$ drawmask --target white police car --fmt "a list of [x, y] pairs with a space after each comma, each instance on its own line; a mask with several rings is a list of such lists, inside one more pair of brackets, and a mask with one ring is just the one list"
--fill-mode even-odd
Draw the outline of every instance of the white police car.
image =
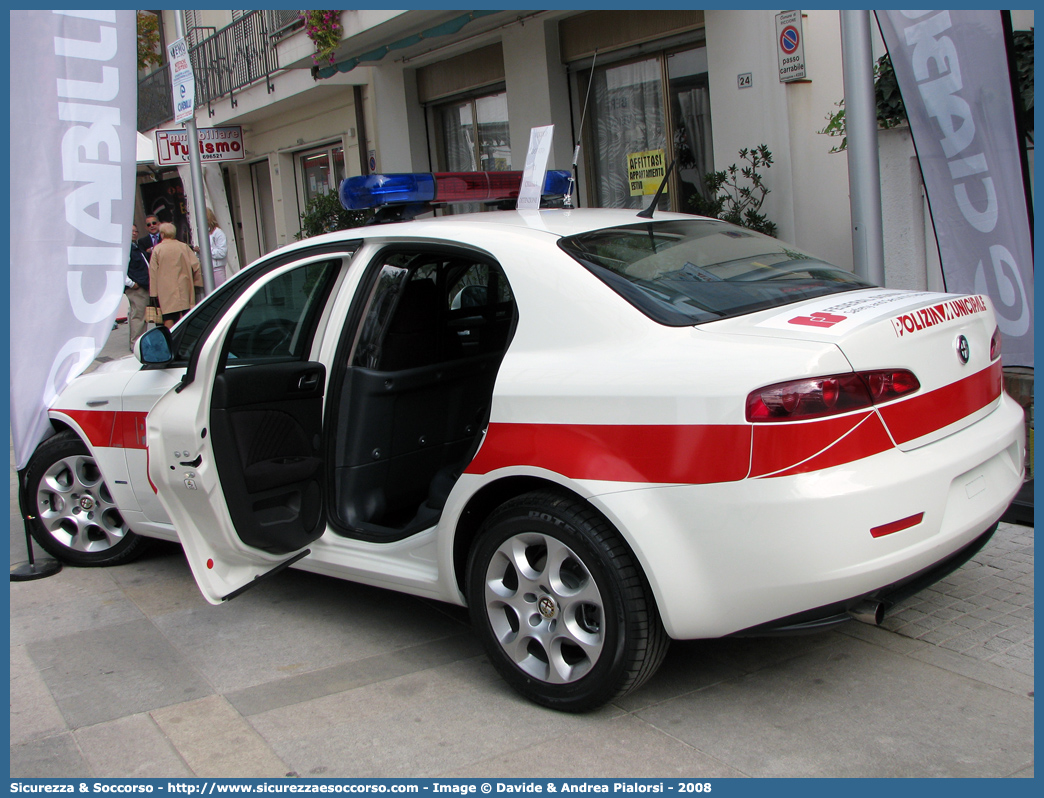
[[[116, 564], [136, 554], [148, 536], [181, 541], [203, 594], [214, 604], [232, 598], [262, 576], [289, 566], [467, 606], [495, 666], [516, 689], [539, 703], [565, 710], [591, 709], [644, 682], [659, 666], [669, 641], [826, 626], [857, 612], [878, 617], [887, 603], [953, 569], [983, 544], [1022, 482], [1023, 412], [1002, 390], [999, 334], [989, 299], [876, 288], [782, 242], [715, 220], [664, 212], [640, 219], [632, 210], [553, 210], [485, 213], [369, 226], [310, 239], [274, 252], [226, 282], [172, 330], [148, 331], [137, 355], [74, 380], [49, 410], [56, 434], [41, 445], [28, 467], [26, 496], [36, 540], [52, 554], [77, 565]], [[424, 175], [346, 180], [341, 196], [350, 204], [491, 196], [485, 177]]]

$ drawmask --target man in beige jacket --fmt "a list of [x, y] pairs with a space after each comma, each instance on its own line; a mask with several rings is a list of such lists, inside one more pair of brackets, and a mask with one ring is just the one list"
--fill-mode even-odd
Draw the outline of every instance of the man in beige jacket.
[[158, 298], [164, 325], [170, 328], [196, 303], [194, 287], [203, 285], [200, 263], [190, 247], [176, 239], [176, 229], [172, 223], [162, 223], [160, 227], [161, 241], [154, 247], [150, 261], [150, 274], [149, 287], [150, 295]]

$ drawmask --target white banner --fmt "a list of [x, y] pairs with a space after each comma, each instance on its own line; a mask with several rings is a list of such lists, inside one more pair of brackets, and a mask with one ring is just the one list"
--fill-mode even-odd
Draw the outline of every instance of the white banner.
[[135, 11], [83, 11], [16, 10], [10, 12], [10, 223], [10, 379], [11, 429], [17, 468], [24, 467], [37, 444], [51, 433], [46, 410], [57, 394], [94, 359], [110, 333], [123, 292], [128, 259], [135, 183], [137, 71]]
[[546, 166], [552, 144], [554, 125], [531, 128], [531, 136], [524, 169], [520, 193], [516, 203], [516, 210], [539, 210], [541, 199], [545, 181]]
[[938, 241], [947, 292], [989, 295], [994, 304], [1003, 338], [1004, 365], [1033, 367], [1034, 297], [1032, 247], [1002, 21], [999, 11], [946, 10], [942, 11], [876, 11], [904, 101], [927, 192]]

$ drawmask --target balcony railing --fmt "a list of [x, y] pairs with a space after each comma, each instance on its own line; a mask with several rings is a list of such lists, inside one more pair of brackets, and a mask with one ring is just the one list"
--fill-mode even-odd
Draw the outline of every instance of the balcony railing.
[[304, 27], [304, 21], [301, 15], [303, 11], [293, 10], [269, 10], [269, 26], [270, 36], [277, 39], [303, 27]]
[[[214, 112], [209, 105], [219, 99], [229, 95], [233, 109], [237, 107], [236, 92], [264, 78], [269, 92], [274, 89], [269, 76], [279, 68], [273, 33], [286, 32], [293, 26], [288, 15], [298, 16], [299, 11], [253, 10], [200, 42], [189, 51], [196, 82], [195, 104], [197, 108], [206, 104], [212, 117]], [[165, 65], [139, 81], [138, 129], [142, 131], [151, 129], [174, 119], [169, 66]]]
[[138, 131], [150, 130], [174, 119], [170, 68], [166, 65], [138, 81], [138, 104], [137, 109]]

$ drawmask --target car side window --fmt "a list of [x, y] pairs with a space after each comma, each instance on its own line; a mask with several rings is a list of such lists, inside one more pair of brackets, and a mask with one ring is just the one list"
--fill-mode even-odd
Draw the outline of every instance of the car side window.
[[486, 263], [469, 264], [465, 271], [456, 278], [449, 291], [450, 310], [458, 310], [511, 302], [512, 296], [506, 279], [502, 279], [499, 269], [492, 268]]
[[353, 366], [380, 371], [399, 371], [501, 350], [506, 343], [514, 316], [514, 302], [506, 277], [496, 263], [472, 256], [429, 252], [391, 251], [382, 257], [379, 273], [369, 296], [349, 361]]
[[212, 320], [230, 304], [238, 293], [244, 278], [230, 280], [220, 286], [177, 327], [173, 334], [174, 342], [174, 363], [182, 363], [188, 360], [200, 336], [209, 326]]
[[309, 263], [283, 273], [257, 290], [235, 320], [226, 339], [226, 366], [280, 360], [299, 360], [307, 357], [315, 327], [342, 263], [340, 257]]
[[380, 348], [403, 286], [409, 275], [409, 269], [389, 263], [384, 264], [370, 295], [362, 326], [349, 361], [354, 365], [372, 369], [377, 368], [380, 357]]
[[206, 336], [217, 320], [238, 297], [251, 290], [251, 286], [271, 271], [293, 260], [300, 260], [310, 254], [316, 255], [323, 251], [331, 252], [331, 257], [342, 258], [351, 258], [361, 245], [361, 240], [352, 240], [317, 248], [310, 252], [287, 255], [276, 253], [267, 261], [256, 263], [234, 274], [229, 280], [218, 287], [175, 326], [171, 333], [173, 341], [174, 357], [170, 365], [175, 366], [189, 365], [187, 376], [190, 382], [194, 375], [194, 357], [200, 338]]

